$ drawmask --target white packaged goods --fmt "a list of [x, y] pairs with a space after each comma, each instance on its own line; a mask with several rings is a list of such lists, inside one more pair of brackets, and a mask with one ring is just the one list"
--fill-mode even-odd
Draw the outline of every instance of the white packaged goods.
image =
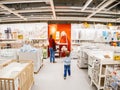
[[42, 65], [43, 63], [42, 62], [43, 56], [42, 49], [36, 49], [36, 51], [32, 52], [25, 52], [19, 51], [18, 54], [19, 60], [32, 60], [34, 64], [34, 72], [38, 72], [38, 71]]
[[0, 52], [0, 58], [6, 59], [4, 58], [9, 59], [17, 59], [17, 49], [1, 49]]
[[24, 46], [20, 48], [20, 52], [36, 52], [38, 50], [30, 45], [24, 44], [26, 45], [22, 45]]

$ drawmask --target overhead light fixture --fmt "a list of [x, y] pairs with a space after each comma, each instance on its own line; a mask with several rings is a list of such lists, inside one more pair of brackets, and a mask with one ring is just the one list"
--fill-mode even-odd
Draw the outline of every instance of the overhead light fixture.
[[56, 31], [56, 27], [54, 26], [52, 26], [51, 31], [51, 32], [53, 35]]
[[110, 27], [113, 25], [110, 23], [108, 23], [107, 26]]
[[84, 22], [83, 24], [85, 28], [89, 28], [90, 26], [91, 25], [87, 23], [89, 22]]

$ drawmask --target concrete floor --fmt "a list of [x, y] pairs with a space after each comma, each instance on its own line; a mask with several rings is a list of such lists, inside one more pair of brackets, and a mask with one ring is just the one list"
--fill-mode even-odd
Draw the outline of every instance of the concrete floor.
[[63, 64], [62, 60], [58, 59], [57, 60], [56, 59], [57, 63], [49, 63], [49, 59], [48, 59], [44, 61], [44, 65], [41, 70], [40, 70], [38, 74], [35, 75], [35, 81], [34, 85], [33, 85], [31, 90], [96, 90], [95, 87], [91, 87], [90, 85], [90, 81], [87, 74], [87, 69], [79, 69], [77, 66], [77, 60], [72, 60], [71, 67], [71, 74], [72, 72], [71, 76], [67, 77], [66, 80], [64, 80], [63, 75]]

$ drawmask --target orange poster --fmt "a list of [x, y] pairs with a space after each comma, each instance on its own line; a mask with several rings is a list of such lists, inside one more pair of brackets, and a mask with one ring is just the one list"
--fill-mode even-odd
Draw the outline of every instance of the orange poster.
[[70, 52], [71, 48], [71, 24], [49, 24], [48, 27], [48, 33], [49, 37], [48, 35], [49, 38], [50, 34], [52, 34], [54, 39], [55, 39], [56, 43], [60, 45], [60, 47], [59, 48], [62, 53], [62, 50], [66, 48], [66, 50], [69, 50]]

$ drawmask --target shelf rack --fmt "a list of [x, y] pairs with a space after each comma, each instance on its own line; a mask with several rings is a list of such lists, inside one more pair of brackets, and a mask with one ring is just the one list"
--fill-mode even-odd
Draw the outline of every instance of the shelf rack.
[[105, 68], [109, 66], [120, 65], [120, 61], [115, 61], [111, 59], [109, 59], [103, 58], [105, 59], [101, 58], [103, 59], [97, 57], [97, 55], [94, 60], [93, 58], [94, 62], [93, 60], [93, 65], [91, 69], [93, 69], [90, 71], [92, 71], [90, 76], [91, 78], [91, 85], [94, 84], [97, 88], [97, 90], [106, 90], [105, 87], [106, 77], [107, 73], [106, 75], [106, 69], [108, 68]]

